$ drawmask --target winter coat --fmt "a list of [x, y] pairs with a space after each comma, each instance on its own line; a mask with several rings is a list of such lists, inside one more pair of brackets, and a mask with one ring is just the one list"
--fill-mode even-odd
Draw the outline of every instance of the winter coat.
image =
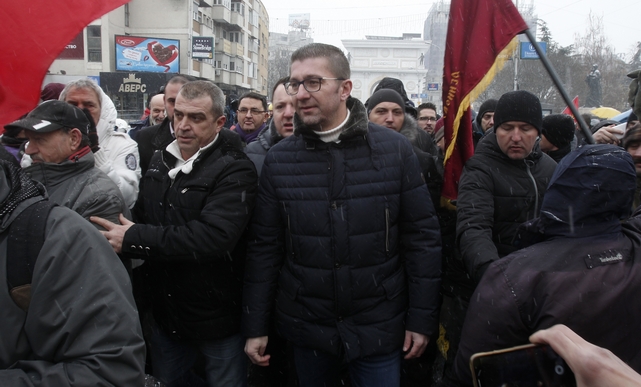
[[[43, 197], [34, 197], [21, 202], [16, 209], [0, 219], [0, 285], [3, 290], [0, 294], [0, 301], [2, 334], [0, 338], [0, 386], [40, 386], [44, 387], [85, 386], [143, 386], [144, 380], [145, 346], [129, 279], [117, 256], [105, 238], [76, 213], [64, 207], [54, 207], [46, 220], [44, 243], [37, 258], [32, 278], [30, 304], [27, 313], [20, 309], [9, 295], [7, 280], [7, 230], [20, 212]], [[3, 186], [0, 190], [0, 204], [7, 198]], [[0, 187], [5, 183], [0, 176]]]
[[[459, 383], [471, 385], [469, 359], [473, 353], [496, 350], [529, 343], [528, 337], [535, 332], [559, 324], [565, 324], [587, 341], [610, 350], [638, 372], [641, 371], [641, 336], [639, 330], [641, 311], [631, 300], [636, 300], [641, 291], [641, 212], [622, 224], [620, 220], [629, 214], [632, 199], [629, 194], [635, 187], [635, 173], [631, 157], [622, 149], [609, 145], [588, 145], [568, 155], [558, 166], [542, 205], [540, 218], [530, 222], [519, 230], [529, 246], [498, 260], [489, 266], [471, 299], [454, 367]], [[584, 153], [573, 161], [566, 159]]]
[[457, 207], [457, 244], [468, 272], [475, 282], [479, 281], [484, 271], [491, 262], [516, 250], [512, 243], [518, 226], [522, 223], [537, 217], [546, 188], [556, 166], [555, 162], [548, 156], [542, 153], [537, 142], [531, 154], [523, 160], [512, 160], [499, 149], [494, 130], [488, 131], [483, 140], [478, 143], [474, 156], [466, 162], [459, 184]]
[[441, 195], [442, 183], [442, 176], [439, 172], [437, 167], [438, 157], [438, 150], [430, 134], [424, 131], [419, 128], [416, 119], [406, 112], [404, 121], [399, 133], [406, 137], [414, 147], [414, 151], [418, 159], [421, 170], [423, 174], [433, 203], [435, 207], [439, 207]]
[[283, 139], [283, 137], [277, 132], [272, 119], [270, 120], [268, 125], [259, 134], [256, 140], [248, 144], [245, 149], [246, 154], [255, 165], [258, 175], [260, 176], [265, 157], [271, 147]]
[[[131, 218], [130, 212], [120, 191], [114, 182], [102, 171], [94, 167], [94, 154], [90, 152], [77, 159], [65, 161], [61, 163], [34, 163], [23, 170], [29, 177], [45, 186], [51, 201], [59, 205], [72, 209], [88, 221], [90, 216], [98, 216], [120, 225], [119, 214], [124, 214], [126, 218]], [[101, 227], [91, 223], [101, 230]]]
[[109, 97], [102, 91], [101, 98], [101, 114], [100, 119], [96, 126], [99, 139], [100, 150], [95, 153], [95, 166], [107, 174], [116, 184], [121, 191], [126, 203], [129, 208], [132, 208], [137, 198], [139, 181], [141, 177], [140, 162], [138, 151], [137, 143], [133, 140], [125, 133], [115, 131], [115, 121], [117, 117], [117, 112], [113, 103]]
[[251, 241], [248, 249], [243, 304], [243, 334], [248, 338], [268, 335], [269, 316], [274, 300], [278, 327], [281, 334], [295, 345], [320, 350], [336, 355], [343, 353], [350, 360], [372, 355], [387, 354], [402, 347], [405, 329], [434, 337], [437, 332], [440, 276], [440, 238], [437, 219], [410, 142], [396, 132], [368, 122], [364, 105], [350, 97], [347, 102], [350, 116], [337, 142], [325, 143], [295, 115], [296, 133], [280, 142], [267, 153], [262, 172]]
[[254, 166], [242, 151], [242, 145], [239, 136], [225, 129], [220, 131], [214, 143], [197, 157], [189, 174], [179, 172], [172, 182], [167, 172], [176, 165], [176, 158], [165, 150], [155, 153], [142, 183], [140, 196], [133, 211], [135, 223], [125, 234], [122, 251], [130, 257], [147, 260], [143, 266], [148, 271], [153, 313], [156, 321], [171, 338], [191, 340], [210, 340], [228, 337], [237, 333], [240, 328], [240, 308], [244, 252], [241, 237], [248, 223], [254, 205], [257, 186], [257, 178]]
[[170, 129], [170, 122], [168, 118], [165, 118], [161, 123], [153, 126], [141, 129], [136, 135], [136, 140], [138, 147], [140, 158], [140, 164], [142, 176], [144, 177], [152, 157], [156, 151], [165, 149], [174, 139]]

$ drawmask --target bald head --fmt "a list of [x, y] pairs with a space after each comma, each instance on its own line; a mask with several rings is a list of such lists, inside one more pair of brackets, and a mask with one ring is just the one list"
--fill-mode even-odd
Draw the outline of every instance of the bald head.
[[150, 113], [150, 125], [155, 125], [159, 124], [164, 120], [165, 116], [164, 94], [158, 94], [153, 96], [151, 100], [149, 105]]

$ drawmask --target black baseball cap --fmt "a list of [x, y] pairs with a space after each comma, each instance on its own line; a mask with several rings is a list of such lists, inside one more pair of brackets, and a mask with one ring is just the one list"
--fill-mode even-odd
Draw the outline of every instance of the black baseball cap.
[[77, 128], [84, 134], [89, 134], [90, 122], [86, 115], [81, 109], [66, 102], [57, 100], [51, 100], [42, 103], [28, 114], [25, 118], [16, 121], [5, 126], [5, 129], [23, 129], [35, 132], [43, 133], [47, 133], [64, 128]]

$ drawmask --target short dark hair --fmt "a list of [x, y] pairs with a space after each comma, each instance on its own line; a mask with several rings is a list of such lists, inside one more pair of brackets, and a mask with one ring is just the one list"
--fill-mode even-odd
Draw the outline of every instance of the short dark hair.
[[289, 77], [287, 76], [285, 77], [283, 77], [276, 81], [275, 85], [273, 87], [271, 97], [272, 95], [272, 100], [273, 100], [275, 92], [278, 87], [278, 86], [283, 85], [289, 81]]
[[238, 101], [238, 106], [240, 106], [241, 101], [246, 98], [254, 99], [259, 100], [261, 101], [263, 108], [264, 112], [268, 110], [268, 105], [265, 97], [255, 92], [247, 92], [240, 97]]
[[319, 57], [328, 59], [330, 70], [334, 76], [338, 78], [349, 79], [351, 75], [349, 62], [343, 52], [338, 48], [332, 45], [317, 43], [311, 43], [298, 49], [292, 54], [290, 64], [299, 61], [312, 58], [319, 58]]
[[212, 113], [216, 119], [224, 114], [225, 101], [225, 97], [221, 89], [212, 82], [205, 80], [197, 80], [199, 81], [188, 82], [184, 84], [179, 93], [184, 99], [191, 100], [208, 96], [212, 102]]
[[435, 104], [434, 104], [430, 102], [426, 102], [428, 103], [423, 103], [418, 106], [417, 109], [417, 111], [419, 114], [421, 110], [426, 109], [430, 109], [434, 110], [435, 113], [438, 114]]
[[196, 78], [192, 76], [188, 75], [178, 74], [169, 79], [166, 84], [161, 90], [162, 93], [164, 93], [164, 90], [168, 85], [173, 84], [179, 84], [183, 85], [189, 82], [197, 81], [196, 80]]

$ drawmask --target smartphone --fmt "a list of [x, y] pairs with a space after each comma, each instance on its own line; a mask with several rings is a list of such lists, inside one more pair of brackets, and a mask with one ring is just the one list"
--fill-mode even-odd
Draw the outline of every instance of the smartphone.
[[612, 129], [616, 129], [618, 131], [615, 133], [615, 137], [619, 140], [621, 140], [624, 136], [626, 129], [627, 124], [628, 123], [624, 122], [613, 127]]
[[547, 345], [528, 344], [511, 348], [489, 352], [479, 353], [473, 355], [470, 360], [470, 366], [475, 387], [537, 387], [541, 386], [560, 387], [576, 386], [574, 374], [564, 360]]

